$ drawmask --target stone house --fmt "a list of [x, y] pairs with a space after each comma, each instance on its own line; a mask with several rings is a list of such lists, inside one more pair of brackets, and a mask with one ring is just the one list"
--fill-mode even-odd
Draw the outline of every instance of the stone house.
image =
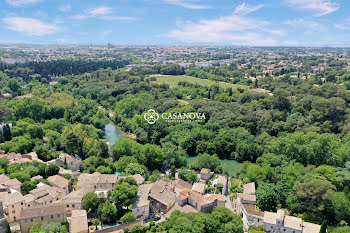
[[7, 217], [9, 223], [16, 222], [20, 218], [20, 214], [21, 212], [25, 207], [25, 201], [23, 195], [19, 192], [10, 193], [2, 192], [4, 193], [0, 193], [0, 200], [2, 201], [5, 214]]
[[20, 218], [19, 223], [20, 221], [21, 232], [24, 233], [28, 233], [30, 228], [31, 228], [34, 223], [38, 223], [39, 228], [41, 226], [43, 222], [58, 222], [63, 223], [67, 221], [65, 211], [65, 207], [63, 203], [56, 203], [47, 206], [44, 208], [40, 206], [35, 207], [27, 208], [21, 211]]
[[308, 223], [310, 222], [305, 222], [300, 218], [285, 215], [285, 211], [281, 209], [279, 209], [276, 213], [266, 212], [265, 210], [264, 215], [264, 221], [263, 221], [265, 228], [265, 232], [272, 233], [282, 232], [289, 233], [319, 233], [320, 231], [321, 226], [316, 224]]
[[67, 218], [69, 225], [69, 232], [72, 233], [88, 233], [89, 231], [87, 218], [87, 214], [86, 210], [73, 210], [72, 212], [72, 216], [68, 218]]
[[69, 190], [68, 189], [69, 181], [65, 178], [59, 175], [56, 175], [48, 177], [48, 181], [50, 182], [52, 186], [57, 187], [63, 189], [68, 193]]
[[200, 172], [200, 179], [205, 180], [211, 179], [210, 178], [212, 175], [211, 171], [209, 170], [211, 169], [203, 168], [202, 168]]

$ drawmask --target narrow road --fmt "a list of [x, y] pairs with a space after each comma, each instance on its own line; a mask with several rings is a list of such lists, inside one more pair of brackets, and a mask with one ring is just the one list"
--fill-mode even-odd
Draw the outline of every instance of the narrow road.
[[226, 197], [225, 207], [229, 209], [233, 212], [235, 212], [235, 210], [232, 206], [232, 204], [228, 195]]

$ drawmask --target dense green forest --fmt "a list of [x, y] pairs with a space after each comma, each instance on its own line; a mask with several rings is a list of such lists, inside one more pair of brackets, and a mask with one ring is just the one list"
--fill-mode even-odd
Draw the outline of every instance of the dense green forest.
[[[0, 93], [10, 93], [14, 96], [30, 93], [35, 97], [20, 99], [10, 98], [0, 99], [0, 122], [12, 123], [14, 127], [5, 130], [1, 137], [0, 149], [10, 152], [24, 153], [35, 151], [44, 162], [56, 157], [59, 151], [80, 155], [84, 160], [82, 169], [89, 174], [98, 171], [102, 173], [125, 172], [132, 174], [140, 174], [150, 181], [156, 179], [159, 174], [158, 170], [172, 167], [189, 168], [187, 177], [191, 177], [190, 172], [206, 167], [218, 172], [228, 173], [220, 164], [220, 159], [233, 159], [244, 163], [236, 175], [246, 183], [257, 182], [257, 202], [260, 210], [274, 211], [278, 208], [287, 208], [291, 215], [299, 216], [308, 221], [320, 224], [326, 221], [329, 225], [344, 226], [350, 222], [350, 111], [349, 74], [341, 70], [341, 64], [328, 60], [331, 68], [314, 77], [305, 80], [292, 78], [286, 70], [278, 79], [268, 76], [254, 83], [246, 81], [234, 65], [207, 69], [191, 68], [186, 71], [175, 65], [136, 68], [129, 71], [118, 69], [129, 62], [120, 61], [112, 65], [108, 63], [73, 62], [70, 71], [65, 70], [66, 61], [62, 61], [59, 66], [49, 63], [10, 67], [2, 66], [0, 73]], [[169, 88], [168, 84], [156, 84], [149, 74], [185, 74], [192, 76], [245, 84], [270, 90], [272, 95], [242, 90], [222, 89], [218, 85], [204, 86], [182, 82], [177, 88]], [[175, 123], [160, 119], [153, 125], [149, 125], [142, 117], [149, 108], [161, 113], [196, 112], [205, 113], [206, 121]], [[137, 141], [120, 140], [110, 149], [103, 140], [103, 130], [109, 116], [109, 111], [113, 112], [111, 119], [125, 131], [137, 135]], [[179, 214], [162, 225], [162, 229], [169, 230], [178, 217], [189, 222], [196, 218], [211, 222], [210, 218], [191, 214]], [[58, 83], [51, 88], [46, 77], [58, 75]], [[187, 164], [186, 156], [198, 156], [194, 163]], [[21, 177], [21, 181], [29, 181], [30, 177], [16, 174], [12, 177]], [[5, 163], [0, 172], [11, 172]], [[43, 170], [31, 173], [46, 175]], [[233, 75], [236, 81], [226, 79]], [[231, 187], [232, 192], [241, 191]], [[217, 69], [216, 74], [209, 69]], [[215, 75], [205, 77], [205, 73]], [[201, 232], [210, 232], [206, 228]], [[320, 80], [324, 77], [326, 82]]]

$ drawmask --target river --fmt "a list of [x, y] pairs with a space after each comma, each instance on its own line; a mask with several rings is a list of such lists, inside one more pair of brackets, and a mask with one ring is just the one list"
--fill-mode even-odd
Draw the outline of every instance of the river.
[[125, 136], [125, 132], [122, 131], [120, 127], [116, 126], [114, 123], [110, 122], [110, 123], [105, 125], [105, 139], [106, 143], [110, 146], [114, 145], [116, 141], [120, 138]]

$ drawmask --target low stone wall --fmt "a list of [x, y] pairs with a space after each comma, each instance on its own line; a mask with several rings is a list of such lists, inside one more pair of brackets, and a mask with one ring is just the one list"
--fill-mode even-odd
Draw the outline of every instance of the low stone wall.
[[103, 233], [108, 233], [120, 230], [131, 227], [132, 226], [137, 224], [141, 226], [142, 224], [143, 226], [143, 219], [141, 219], [143, 218], [139, 219], [131, 223], [127, 224], [123, 224], [111, 227], [106, 228], [99, 230], [98, 230], [94, 232]]

